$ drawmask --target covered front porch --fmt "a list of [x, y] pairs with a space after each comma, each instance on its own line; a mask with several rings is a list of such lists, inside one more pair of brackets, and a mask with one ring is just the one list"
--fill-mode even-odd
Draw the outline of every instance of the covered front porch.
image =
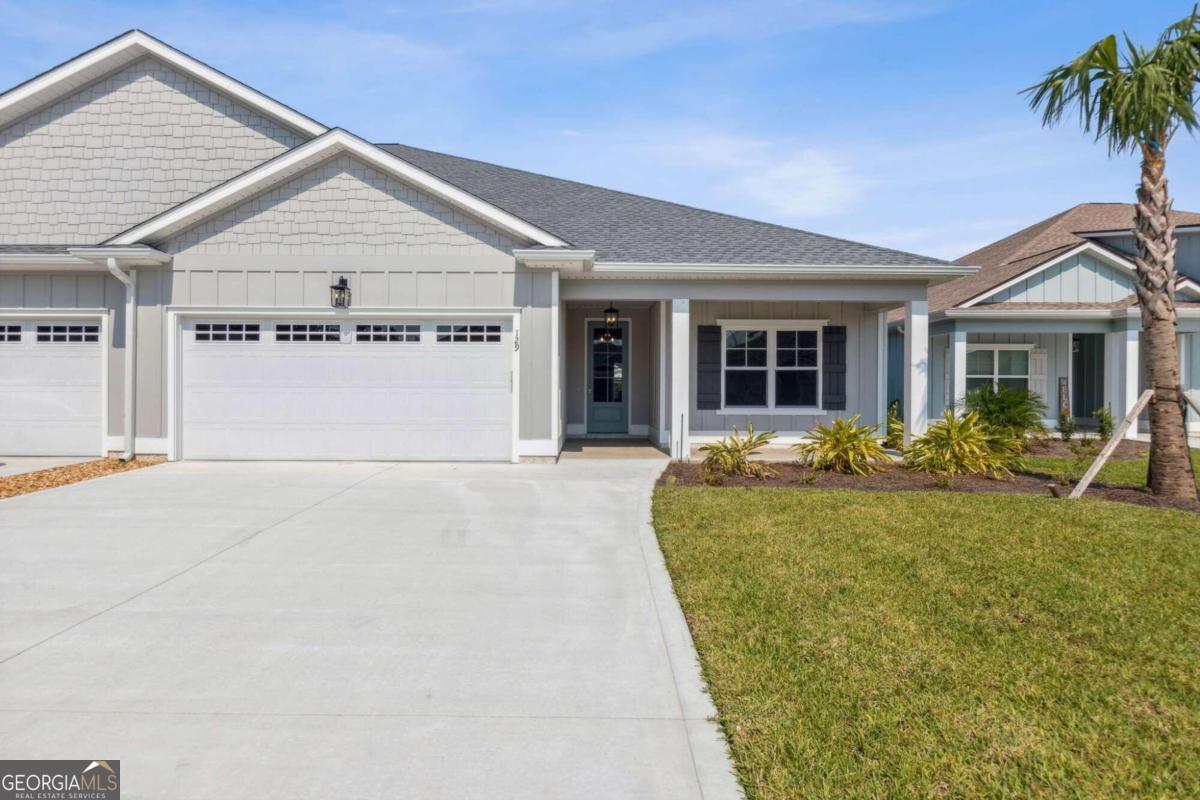
[[[1026, 312], [1026, 316], [1000, 315], [985, 309], [949, 311], [931, 324], [929, 364], [930, 395], [929, 416], [940, 416], [946, 408], [958, 406], [970, 391], [985, 382], [1027, 388], [1041, 396], [1047, 405], [1044, 423], [1051, 431], [1057, 427], [1060, 409], [1072, 415], [1084, 428], [1094, 427], [1096, 410], [1107, 406], [1116, 420], [1123, 419], [1147, 385], [1145, 374], [1146, 353], [1136, 308], [1074, 313], [1058, 310], [1056, 318]], [[1200, 318], [1181, 313], [1177, 337], [1181, 368], [1181, 383], [1192, 396], [1200, 399]], [[893, 370], [889, 376], [889, 396], [895, 398], [900, 376]], [[1130, 439], [1146, 429], [1148, 415], [1143, 414], [1140, 425], [1129, 430]], [[1200, 432], [1200, 419], [1188, 413], [1189, 432]], [[903, 329], [893, 327], [893, 339]]]
[[[732, 428], [777, 431], [777, 443], [784, 446], [804, 439], [814, 425], [854, 415], [882, 430], [886, 420], [888, 361], [887, 317], [889, 310], [904, 305], [908, 328], [923, 329], [928, 323], [925, 283], [750, 280], [730, 281], [564, 278], [560, 281], [558, 315], [560, 451], [566, 442], [640, 439], [660, 447], [674, 459], [689, 460], [695, 447], [727, 435]], [[927, 338], [923, 336], [899, 354], [909, 414], [905, 421], [908, 435], [921, 434], [927, 426], [929, 384]]]

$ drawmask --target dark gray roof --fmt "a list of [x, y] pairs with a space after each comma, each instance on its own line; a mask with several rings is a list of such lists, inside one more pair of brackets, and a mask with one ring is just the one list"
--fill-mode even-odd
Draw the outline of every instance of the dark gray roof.
[[935, 259], [719, 213], [399, 144], [383, 144], [379, 147], [426, 171], [578, 247], [595, 250], [598, 262], [833, 265], [890, 265], [903, 266], [946, 263]]
[[66, 254], [70, 248], [75, 247], [90, 246], [77, 244], [0, 244], [0, 254], [33, 254], [37, 255], [46, 254], [51, 255]]

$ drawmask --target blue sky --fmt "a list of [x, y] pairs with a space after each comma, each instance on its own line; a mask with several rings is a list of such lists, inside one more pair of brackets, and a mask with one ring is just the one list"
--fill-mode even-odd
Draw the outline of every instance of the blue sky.
[[[144, 30], [321, 121], [381, 142], [397, 141], [835, 235], [952, 258], [1080, 201], [1130, 201], [1138, 174], [1134, 157], [1114, 158], [1071, 125], [1047, 132], [1017, 92], [1106, 33], [1124, 30], [1147, 42], [1191, 9], [1187, 2], [888, 0], [714, 3], [524, 0], [446, 0], [428, 3], [364, 2], [0, 2], [0, 83], [8, 87], [133, 26]], [[1178, 208], [1200, 211], [1200, 144], [1182, 135], [1172, 146], [1169, 172]]]

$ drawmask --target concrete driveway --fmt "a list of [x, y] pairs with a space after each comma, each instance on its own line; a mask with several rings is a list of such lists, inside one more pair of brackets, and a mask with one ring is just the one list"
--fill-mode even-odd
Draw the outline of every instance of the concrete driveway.
[[172, 463], [0, 502], [0, 758], [120, 758], [125, 798], [385, 797], [390, 798], [721, 798], [739, 795], [687, 635], [648, 522], [650, 485], [663, 462], [608, 460], [539, 465]]

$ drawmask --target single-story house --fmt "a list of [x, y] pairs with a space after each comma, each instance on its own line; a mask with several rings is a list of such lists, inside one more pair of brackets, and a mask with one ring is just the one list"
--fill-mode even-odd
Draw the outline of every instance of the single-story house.
[[[1107, 405], [1116, 420], [1122, 420], [1146, 386], [1144, 342], [1140, 338], [1141, 318], [1134, 287], [1136, 247], [1133, 232], [1134, 206], [1121, 203], [1087, 203], [1071, 208], [966, 255], [956, 262], [980, 267], [977, 273], [935, 286], [929, 291], [929, 416], [936, 417], [982, 383], [1026, 387], [1043, 397], [1047, 406], [1045, 425], [1054, 430], [1062, 407], [1084, 426], [1094, 424], [1094, 412]], [[1175, 210], [1178, 330], [1182, 385], [1200, 402], [1200, 214]], [[907, 331], [901, 312], [893, 313], [890, 330], [889, 402], [902, 399], [903, 375], [898, 357]], [[1189, 430], [1200, 430], [1200, 420], [1189, 414]], [[1149, 423], [1143, 413], [1141, 430]]]
[[[691, 446], [750, 423], [798, 438], [819, 421], [856, 413], [872, 424], [884, 419], [888, 311], [901, 304], [908, 331], [926, 330], [928, 288], [976, 272], [961, 265], [405, 146], [368, 142], [340, 128], [326, 126], [140, 31], [130, 31], [0, 94], [0, 454], [164, 453], [173, 459], [283, 459], [514, 460], [557, 455], [566, 436], [643, 436], [685, 457]], [[923, 332], [897, 367], [911, 399], [910, 431], [925, 426], [926, 358]]]

